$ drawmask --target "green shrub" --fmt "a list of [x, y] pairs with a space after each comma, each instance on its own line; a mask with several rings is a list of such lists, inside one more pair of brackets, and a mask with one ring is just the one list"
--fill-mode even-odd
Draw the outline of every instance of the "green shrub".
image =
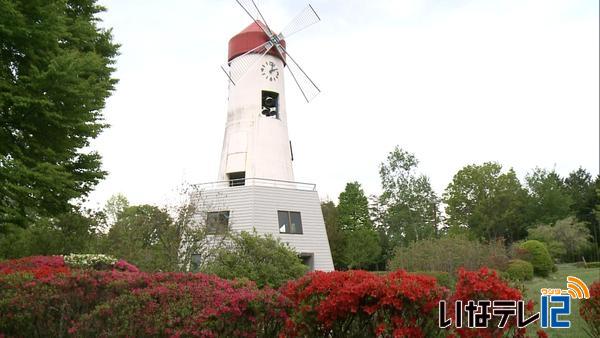
[[411, 272], [414, 274], [430, 276], [435, 278], [437, 282], [438, 285], [443, 286], [450, 289], [453, 285], [450, 275], [447, 272], [443, 271], [417, 271], [415, 272]]
[[534, 270], [533, 265], [525, 260], [515, 259], [510, 261], [506, 270], [505, 269], [505, 274], [509, 279], [514, 280], [520, 281], [529, 280], [533, 278]]
[[485, 243], [470, 240], [463, 236], [449, 236], [436, 239], [427, 239], [414, 242], [407, 247], [403, 247], [397, 248], [393, 257], [388, 264], [388, 269], [392, 270], [403, 269], [409, 271], [443, 271], [448, 273], [454, 275], [459, 268], [463, 267], [468, 270], [476, 270], [484, 266], [497, 269], [503, 270], [508, 262], [508, 258], [504, 244], [500, 241]]
[[544, 277], [548, 276], [553, 269], [554, 264], [550, 255], [546, 247], [543, 243], [536, 240], [529, 240], [521, 244], [520, 248], [524, 250], [527, 253], [523, 255], [523, 259], [530, 262], [533, 266], [534, 274]]
[[297, 253], [286, 243], [270, 235], [260, 236], [256, 232], [250, 233], [244, 231], [238, 234], [234, 233], [228, 234], [228, 245], [218, 247], [213, 251], [213, 256], [200, 270], [205, 273], [213, 274], [226, 279], [239, 279], [244, 278], [254, 281], [261, 288], [267, 285], [277, 288], [289, 280], [297, 278], [306, 273], [307, 267], [301, 261]]

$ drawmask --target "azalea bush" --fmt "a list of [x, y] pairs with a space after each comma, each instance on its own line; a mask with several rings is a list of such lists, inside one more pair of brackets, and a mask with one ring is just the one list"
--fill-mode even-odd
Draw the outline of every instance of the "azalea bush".
[[[450, 298], [449, 304], [455, 304], [456, 301], [461, 300], [464, 305], [470, 300], [488, 300], [492, 301], [497, 300], [513, 300], [517, 301], [523, 299], [522, 292], [515, 288], [510, 287], [504, 280], [500, 278], [497, 272], [484, 267], [477, 271], [467, 271], [461, 268], [458, 272], [458, 279], [456, 284], [454, 293]], [[515, 336], [524, 336], [526, 328], [518, 329], [515, 317], [511, 317], [504, 328], [497, 327], [501, 318], [493, 315], [486, 329], [455, 328], [456, 333], [461, 337], [492, 337]], [[527, 301], [525, 310], [528, 314], [532, 312], [534, 305], [533, 301]], [[455, 315], [455, 308], [453, 306], [449, 308], [449, 314], [452, 319]], [[490, 314], [494, 309], [490, 308]]]
[[579, 311], [581, 317], [586, 321], [588, 329], [590, 336], [595, 337], [600, 337], [600, 280], [599, 280], [590, 285], [590, 298], [581, 300], [581, 305]]
[[287, 303], [275, 290], [268, 288], [260, 290], [251, 282], [235, 282], [204, 274], [172, 273], [151, 273], [110, 270], [62, 270], [58, 273], [38, 276], [25, 269], [19, 271], [0, 274], [0, 330], [0, 335], [15, 336], [143, 336], [198, 335], [205, 336], [272, 336], [280, 331], [287, 313], [285, 307]]
[[150, 282], [142, 287], [132, 288], [130, 293], [122, 293], [98, 305], [91, 311], [80, 317], [76, 324], [69, 329], [69, 333], [81, 336], [95, 336], [100, 335], [109, 337], [124, 336], [136, 337], [147, 336], [187, 336], [274, 337], [282, 328], [287, 314], [285, 310], [286, 302], [275, 290], [268, 288], [259, 290], [253, 282], [232, 282], [212, 275], [175, 273], [155, 274], [151, 278], [145, 273], [140, 273]]
[[32, 256], [18, 259], [1, 261], [0, 264], [0, 276], [16, 273], [29, 273], [37, 278], [41, 278], [54, 275], [60, 273], [69, 273], [69, 269], [65, 264], [62, 256]]
[[525, 330], [517, 330], [512, 320], [506, 329], [498, 329], [494, 320], [487, 329], [439, 329], [438, 324], [438, 310], [440, 299], [451, 303], [457, 300], [500, 299], [519, 300], [522, 296], [520, 291], [510, 287], [493, 272], [485, 268], [474, 272], [459, 270], [454, 292], [439, 284], [434, 277], [398, 270], [382, 276], [363, 271], [327, 272], [312, 272], [289, 282], [278, 289], [268, 287], [260, 288], [253, 282], [246, 280], [228, 280], [202, 273], [150, 273], [137, 271], [136, 267], [124, 261], [116, 261], [110, 269], [78, 268], [67, 264], [62, 256], [47, 257], [34, 257], [0, 262], [0, 336], [98, 336], [102, 337], [129, 336], [277, 337], [443, 337], [449, 335], [463, 337], [482, 336], [523, 335]]
[[448, 290], [437, 285], [434, 277], [414, 275], [399, 270], [382, 276], [362, 271], [353, 270], [345, 272], [314, 272], [287, 284], [281, 291], [292, 303], [294, 311], [286, 322], [286, 335], [293, 336], [326, 337], [361, 337], [394, 336], [408, 336], [412, 337], [437, 335], [441, 333], [437, 323], [437, 307], [440, 300], [445, 298]]

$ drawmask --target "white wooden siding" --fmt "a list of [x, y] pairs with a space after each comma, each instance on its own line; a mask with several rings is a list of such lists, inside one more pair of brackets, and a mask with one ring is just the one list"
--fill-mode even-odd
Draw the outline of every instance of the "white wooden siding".
[[[196, 197], [200, 212], [197, 217], [204, 217], [203, 214], [208, 211], [230, 211], [230, 226], [233, 231], [251, 231], [255, 228], [258, 234], [272, 234], [288, 243], [300, 253], [314, 254], [314, 270], [330, 271], [334, 269], [317, 191], [301, 190], [286, 188], [249, 185], [202, 191]], [[288, 211], [299, 211], [301, 215], [303, 234], [280, 234], [277, 210]]]

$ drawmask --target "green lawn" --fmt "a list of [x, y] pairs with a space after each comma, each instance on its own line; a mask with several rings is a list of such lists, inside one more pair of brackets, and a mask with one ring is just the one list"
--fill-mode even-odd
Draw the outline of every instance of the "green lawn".
[[[526, 299], [533, 299], [536, 303], [536, 307], [535, 311], [539, 311], [540, 288], [566, 288], [566, 277], [570, 275], [575, 276], [583, 280], [589, 287], [593, 281], [600, 280], [600, 268], [588, 269], [575, 267], [574, 264], [559, 264], [557, 272], [546, 278], [536, 278], [525, 283], [526, 295]], [[571, 328], [567, 329], [544, 329], [550, 337], [584, 337], [589, 336], [584, 332], [585, 323], [579, 315], [579, 310], [580, 300], [573, 300], [571, 303], [571, 314], [569, 318], [571, 322]], [[534, 333], [539, 328], [535, 327], [529, 327], [528, 332]]]

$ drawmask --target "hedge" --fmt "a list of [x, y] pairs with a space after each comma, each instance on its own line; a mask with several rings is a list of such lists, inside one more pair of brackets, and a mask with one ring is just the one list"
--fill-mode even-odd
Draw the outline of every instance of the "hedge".
[[479, 336], [497, 336], [523, 334], [525, 329], [517, 329], [515, 321], [510, 321], [506, 328], [498, 328], [494, 318], [487, 329], [439, 329], [438, 324], [438, 306], [440, 299], [449, 301], [473, 299], [523, 299], [520, 291], [511, 287], [494, 273], [485, 268], [476, 271], [459, 270], [456, 284], [453, 292], [438, 283], [435, 278], [399, 270], [382, 276], [363, 271], [326, 272], [314, 272], [292, 281], [277, 290], [267, 287], [260, 289], [252, 282], [232, 281], [200, 273], [148, 273], [128, 270], [120, 271], [116, 263], [108, 270], [81, 269], [67, 266], [61, 256], [53, 257], [34, 257], [18, 260], [0, 262], [0, 336], [58, 336], [88, 337], [138, 336], [271, 337], [388, 337], [392, 336], [437, 337], [452, 335], [464, 337]]

